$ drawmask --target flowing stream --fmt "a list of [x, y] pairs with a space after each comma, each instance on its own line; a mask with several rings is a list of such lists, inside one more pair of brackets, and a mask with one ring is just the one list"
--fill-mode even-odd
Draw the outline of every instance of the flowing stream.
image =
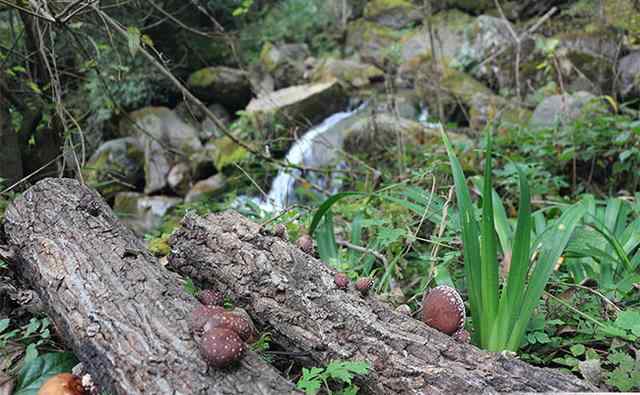
[[[321, 123], [312, 128], [293, 144], [288, 153], [285, 160], [290, 164], [312, 168], [320, 168], [334, 163], [337, 158], [337, 151], [341, 149], [343, 138], [342, 128], [338, 124], [355, 115], [365, 104], [354, 110], [335, 113], [327, 118]], [[280, 170], [273, 181], [266, 200], [259, 203], [261, 208], [266, 211], [273, 211], [285, 208], [289, 204], [295, 201], [295, 188], [296, 180], [302, 177], [301, 169], [289, 168]]]

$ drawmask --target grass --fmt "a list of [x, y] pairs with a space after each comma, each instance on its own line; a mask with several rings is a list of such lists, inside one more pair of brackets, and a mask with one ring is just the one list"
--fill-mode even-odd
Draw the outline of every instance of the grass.
[[[547, 228], [539, 242], [531, 244], [532, 219], [529, 189], [525, 173], [519, 170], [520, 203], [515, 232], [512, 239], [501, 226], [504, 243], [513, 247], [506, 283], [500, 284], [499, 276], [500, 268], [497, 255], [498, 247], [494, 214], [494, 198], [497, 204], [502, 205], [492, 187], [492, 133], [487, 129], [484, 173], [482, 192], [482, 219], [478, 221], [464, 173], [444, 130], [442, 132], [452, 170], [461, 222], [464, 259], [464, 270], [471, 313], [474, 324], [473, 338], [476, 344], [491, 351], [511, 350], [516, 351], [520, 348], [528, 324], [555, 266], [585, 210], [581, 204], [575, 205], [565, 211], [561, 217]], [[533, 264], [534, 251], [537, 258]]]

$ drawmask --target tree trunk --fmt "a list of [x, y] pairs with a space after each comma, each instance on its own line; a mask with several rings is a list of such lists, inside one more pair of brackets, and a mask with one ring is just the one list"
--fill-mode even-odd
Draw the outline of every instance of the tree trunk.
[[17, 276], [36, 290], [47, 307], [47, 312], [63, 338], [87, 368], [96, 383], [107, 393], [116, 394], [286, 394], [295, 392], [292, 384], [280, 376], [274, 368], [266, 364], [253, 352], [249, 352], [238, 366], [223, 370], [207, 369], [189, 332], [187, 318], [198, 302], [182, 289], [178, 277], [165, 269], [145, 249], [145, 245], [120, 223], [106, 203], [93, 191], [71, 179], [46, 179], [37, 183], [12, 204], [5, 214], [4, 231], [8, 242], [16, 253], [15, 269]]
[[552, 370], [533, 367], [513, 357], [482, 351], [471, 345], [462, 344], [410, 317], [398, 313], [372, 296], [364, 298], [352, 290], [343, 291], [336, 288], [333, 281], [335, 271], [280, 238], [265, 234], [258, 225], [231, 211], [203, 218], [191, 213], [186, 216], [181, 226], [173, 235], [170, 242], [172, 249], [168, 268], [189, 277], [205, 286], [217, 288], [232, 295], [240, 306], [244, 307], [259, 325], [270, 328], [274, 341], [289, 350], [309, 354], [314, 365], [321, 366], [333, 360], [368, 360], [374, 371], [358, 383], [365, 393], [385, 394], [491, 393], [496, 392], [581, 391], [594, 389], [574, 376]]

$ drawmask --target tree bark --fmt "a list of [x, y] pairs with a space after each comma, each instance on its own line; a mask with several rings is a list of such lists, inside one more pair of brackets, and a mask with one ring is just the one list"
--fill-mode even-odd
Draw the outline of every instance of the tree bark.
[[36, 290], [47, 307], [47, 312], [63, 338], [79, 358], [103, 391], [114, 394], [295, 394], [292, 384], [280, 376], [274, 368], [266, 364], [253, 352], [249, 352], [238, 366], [223, 370], [207, 369], [189, 332], [187, 318], [198, 302], [182, 289], [177, 276], [163, 268], [145, 249], [145, 245], [120, 223], [106, 203], [92, 190], [71, 179], [46, 179], [37, 183], [13, 203], [5, 214], [4, 231], [8, 242], [16, 253], [15, 269], [17, 276]]
[[260, 226], [232, 211], [203, 218], [191, 213], [186, 216], [180, 227], [172, 236], [170, 242], [172, 248], [168, 268], [189, 277], [205, 286], [210, 286], [232, 295], [240, 306], [244, 307], [261, 327], [269, 327], [274, 341], [290, 351], [308, 353], [314, 365], [321, 366], [333, 360], [367, 360], [374, 370], [358, 382], [365, 394], [409, 394], [584, 391], [594, 389], [575, 377], [552, 370], [533, 367], [513, 357], [483, 351], [471, 345], [462, 344], [410, 317], [394, 312], [392, 308], [371, 296], [364, 298], [353, 290], [345, 291], [336, 288], [333, 281], [335, 271], [282, 239], [266, 234]]

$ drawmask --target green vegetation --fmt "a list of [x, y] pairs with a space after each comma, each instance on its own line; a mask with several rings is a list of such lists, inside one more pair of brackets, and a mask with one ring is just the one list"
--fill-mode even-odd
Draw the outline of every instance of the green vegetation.
[[[359, 388], [351, 382], [355, 375], [366, 375], [370, 369], [369, 362], [333, 361], [324, 368], [302, 368], [303, 375], [298, 381], [296, 387], [304, 392], [308, 395], [316, 395], [323, 387], [327, 394], [345, 395], [350, 394], [356, 394]], [[338, 391], [332, 391], [330, 381], [344, 384], [344, 388]]]

